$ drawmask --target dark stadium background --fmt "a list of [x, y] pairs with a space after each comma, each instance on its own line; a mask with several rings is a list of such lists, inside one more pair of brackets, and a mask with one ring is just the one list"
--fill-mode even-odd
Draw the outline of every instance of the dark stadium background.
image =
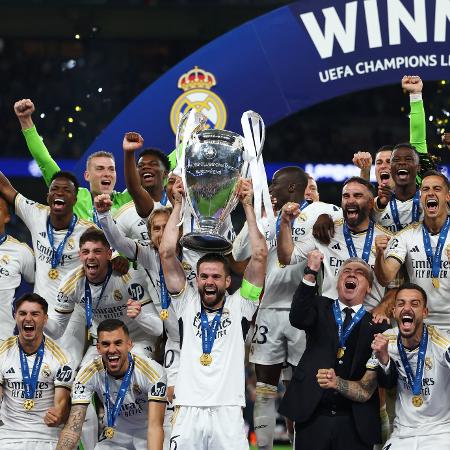
[[[272, 0], [85, 0], [79, 1], [57, 0], [2, 0], [0, 7], [0, 158], [29, 156], [19, 125], [12, 108], [15, 101], [22, 98], [31, 98], [37, 107], [33, 120], [55, 159], [70, 158], [77, 159], [107, 124], [139, 93], [162, 74], [185, 57], [216, 37], [248, 20], [289, 2]], [[399, 77], [398, 84], [356, 93], [329, 101], [300, 112], [268, 128], [263, 158], [269, 162], [282, 161], [290, 163], [350, 163], [353, 153], [360, 150], [374, 151], [379, 146], [407, 141], [409, 133], [408, 116], [408, 97], [401, 90]], [[443, 107], [448, 109], [448, 83], [437, 81], [424, 83], [424, 102], [427, 115], [440, 115]], [[11, 179], [15, 187], [26, 196], [45, 203], [46, 186], [41, 178], [21, 177]], [[436, 122], [434, 116], [428, 123], [427, 131], [429, 147], [446, 164], [450, 157], [440, 148]], [[336, 183], [319, 183], [321, 200], [340, 204], [340, 186]], [[26, 231], [15, 219], [7, 231], [21, 239], [28, 240]], [[2, 159], [1, 170], [6, 170]]]

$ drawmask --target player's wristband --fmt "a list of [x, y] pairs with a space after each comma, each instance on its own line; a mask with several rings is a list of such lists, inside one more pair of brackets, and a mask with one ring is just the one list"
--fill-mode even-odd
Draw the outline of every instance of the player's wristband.
[[254, 285], [249, 282], [244, 278], [241, 285], [240, 292], [241, 296], [245, 298], [246, 299], [254, 301], [258, 301], [262, 291], [262, 287], [258, 287]]
[[408, 96], [410, 96], [410, 102], [414, 102], [421, 101], [422, 99], [422, 93], [412, 93]]

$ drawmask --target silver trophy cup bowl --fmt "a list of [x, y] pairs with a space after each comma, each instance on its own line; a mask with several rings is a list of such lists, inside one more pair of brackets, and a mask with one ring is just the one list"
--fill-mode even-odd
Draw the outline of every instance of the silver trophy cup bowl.
[[244, 162], [243, 157], [244, 147], [242, 137], [235, 133], [224, 130], [209, 129], [192, 134], [185, 152], [185, 189], [187, 202], [194, 217], [193, 231], [183, 236], [181, 240], [182, 246], [193, 250], [211, 252], [226, 252], [231, 250], [233, 244], [221, 234], [223, 230], [225, 221], [238, 202], [235, 193]]

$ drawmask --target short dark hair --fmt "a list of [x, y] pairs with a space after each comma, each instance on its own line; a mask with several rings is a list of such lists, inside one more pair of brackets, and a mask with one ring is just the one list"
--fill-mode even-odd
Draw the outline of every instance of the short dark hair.
[[374, 162], [376, 159], [376, 155], [381, 152], [388, 151], [392, 152], [394, 148], [394, 146], [392, 145], [383, 145], [375, 151], [374, 158]]
[[79, 239], [79, 245], [80, 249], [86, 242], [101, 242], [105, 247], [110, 248], [110, 245], [103, 231], [97, 228], [92, 226], [83, 232]]
[[203, 263], [214, 262], [218, 262], [223, 264], [226, 276], [229, 276], [231, 273], [231, 268], [229, 263], [226, 257], [223, 255], [219, 253], [208, 253], [204, 255], [197, 261], [196, 270], [197, 268], [197, 273], [198, 275], [200, 265]]
[[344, 188], [347, 184], [352, 183], [358, 183], [364, 186], [368, 189], [371, 194], [371, 195], [375, 197], [376, 193], [376, 191], [373, 185], [368, 181], [361, 177], [357, 176], [353, 176], [345, 180], [342, 187]]
[[414, 147], [411, 143], [407, 142], [403, 142], [405, 143], [400, 143], [395, 145], [392, 151], [393, 152], [401, 148], [406, 148], [412, 151], [417, 164], [421, 163], [420, 162], [419, 154], [417, 151], [416, 147]]
[[26, 293], [14, 301], [13, 305], [13, 309], [14, 313], [15, 314], [18, 309], [24, 302], [37, 303], [41, 306], [45, 314], [49, 313], [48, 312], [48, 304], [46, 300], [41, 296], [38, 294], [30, 292], [31, 293]]
[[420, 286], [414, 283], [408, 282], [406, 282], [399, 286], [399, 287], [395, 295], [395, 301], [396, 301], [399, 294], [402, 290], [415, 290], [421, 293], [422, 297], [424, 301], [424, 306], [427, 306], [427, 295], [425, 290]]
[[450, 186], [448, 178], [441, 172], [434, 170], [427, 170], [422, 176], [422, 182], [427, 177], [431, 176], [435, 176], [441, 178], [444, 182], [447, 189], [450, 189]]
[[106, 319], [99, 323], [99, 324], [97, 328], [97, 336], [99, 337], [100, 333], [103, 332], [109, 332], [121, 329], [123, 330], [125, 335], [129, 337], [129, 330], [125, 323], [118, 319]]
[[50, 184], [56, 179], [63, 178], [68, 180], [74, 184], [75, 190], [75, 194], [77, 194], [79, 189], [79, 183], [75, 175], [72, 173], [68, 171], [59, 171], [55, 173], [54, 173], [50, 180]]
[[137, 162], [141, 158], [146, 155], [154, 156], [158, 158], [164, 166], [165, 170], [169, 173], [170, 169], [170, 162], [168, 157], [164, 152], [157, 148], [151, 147], [143, 149], [138, 155]]

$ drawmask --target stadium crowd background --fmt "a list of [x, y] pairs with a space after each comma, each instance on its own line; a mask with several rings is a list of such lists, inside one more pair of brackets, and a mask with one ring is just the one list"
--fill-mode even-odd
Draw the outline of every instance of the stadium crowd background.
[[[0, 99], [0, 140], [2, 157], [28, 157], [28, 151], [12, 107], [19, 98], [32, 98], [37, 107], [35, 122], [54, 158], [78, 158], [101, 131], [134, 97], [179, 61], [222, 33], [250, 19], [289, 2], [273, 0], [219, 0], [212, 3], [205, 0], [123, 0], [119, 1], [101, 0], [63, 1], [16, 0], [2, 2], [0, 9], [0, 81], [2, 88]], [[379, 146], [406, 141], [408, 136], [408, 95], [402, 95], [399, 82], [396, 86], [386, 86], [337, 98], [300, 112], [268, 128], [264, 151], [264, 160], [291, 163], [350, 163], [354, 152], [360, 150], [375, 151]], [[440, 148], [439, 130], [445, 123], [436, 124], [436, 118], [449, 109], [449, 95], [442, 95], [450, 87], [444, 81], [438, 80], [424, 84], [424, 106], [429, 120], [427, 130], [429, 149], [445, 163], [450, 162], [450, 155]], [[11, 178], [16, 188], [26, 196], [41, 202], [45, 201], [46, 188], [42, 178]], [[337, 184], [318, 182], [322, 201], [339, 204], [340, 189]], [[7, 231], [22, 240], [29, 241], [27, 229], [15, 218]], [[248, 371], [249, 408], [245, 417], [252, 421], [251, 402], [254, 393], [254, 374], [249, 366]], [[20, 17], [20, 21], [13, 22], [12, 17]]]

